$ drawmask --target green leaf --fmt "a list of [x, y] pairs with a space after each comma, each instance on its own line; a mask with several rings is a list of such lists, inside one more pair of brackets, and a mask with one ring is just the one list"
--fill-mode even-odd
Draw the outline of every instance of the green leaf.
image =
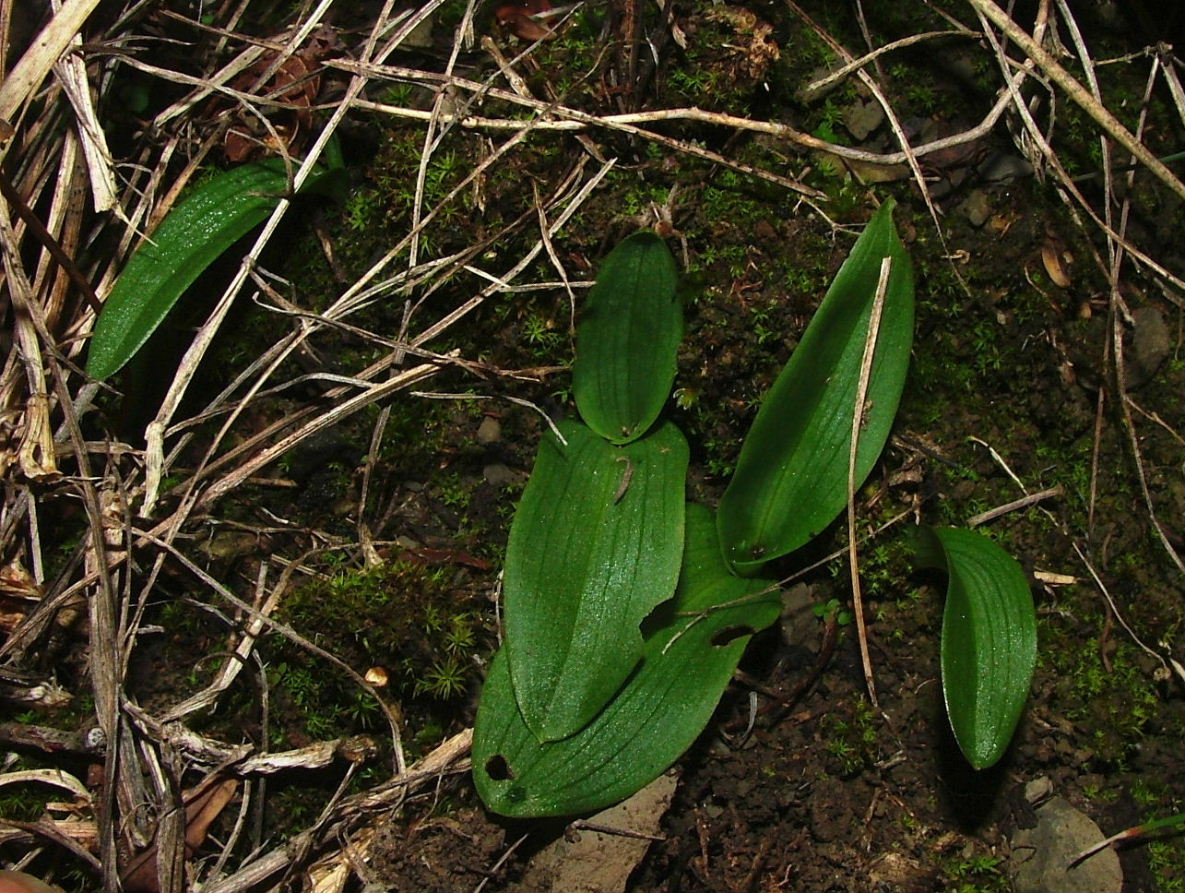
[[573, 394], [585, 424], [613, 443], [626, 443], [644, 434], [655, 421], [670, 393], [676, 369], [676, 354], [683, 332], [682, 308], [676, 292], [677, 274], [674, 260], [664, 242], [652, 232], [640, 231], [623, 240], [606, 258], [585, 303], [577, 334], [576, 357], [573, 369]]
[[796, 550], [820, 533], [843, 510], [846, 500], [852, 421], [862, 359], [883, 257], [890, 257], [892, 264], [866, 398], [856, 464], [857, 486], [867, 477], [887, 440], [905, 382], [913, 334], [914, 292], [912, 265], [891, 221], [893, 202], [888, 200], [868, 224], [846, 260], [786, 366], [766, 395], [743, 445], [734, 475], [719, 506], [720, 535], [729, 561], [739, 574], [755, 573], [764, 562]]
[[[130, 259], [114, 285], [97, 320], [89, 348], [86, 373], [100, 381], [114, 374], [141, 348], [191, 283], [230, 246], [268, 216], [288, 189], [287, 175], [281, 158], [245, 165], [217, 174], [183, 197]], [[306, 181], [303, 188], [310, 191], [327, 172], [318, 169]]]
[[969, 530], [950, 528], [924, 528], [920, 531], [919, 560], [922, 566], [944, 568], [949, 576], [941, 639], [942, 684], [947, 711], [957, 743], [970, 764], [977, 769], [989, 768], [999, 760], [1010, 742], [1028, 696], [1036, 660], [1037, 638], [1035, 609], [1026, 575], [1016, 560], [988, 538]]
[[[627, 797], [661, 774], [693, 743], [711, 717], [753, 632], [771, 625], [780, 614], [780, 597], [773, 582], [733, 577], [722, 559], [712, 514], [703, 506], [687, 505], [687, 541], [676, 599], [659, 608], [647, 622], [642, 662], [616, 697], [580, 732], [564, 740], [540, 743], [524, 722], [515, 702], [504, 649], [493, 660], [476, 717], [473, 746], [473, 771], [478, 792], [491, 811], [514, 817], [565, 815], [595, 811]], [[750, 601], [696, 616], [691, 615], [767, 589], [771, 591]]]
[[553, 434], [545, 438], [510, 530], [504, 574], [504, 623], [509, 667], [518, 703], [528, 724], [542, 741], [567, 737], [588, 723], [616, 693], [640, 658], [642, 650], [641, 622], [656, 605], [672, 597], [677, 581], [684, 538], [684, 491], [689, 449], [681, 433], [670, 422], [625, 447], [612, 445], [580, 423], [564, 422], [558, 426], [568, 444], [564, 446]]

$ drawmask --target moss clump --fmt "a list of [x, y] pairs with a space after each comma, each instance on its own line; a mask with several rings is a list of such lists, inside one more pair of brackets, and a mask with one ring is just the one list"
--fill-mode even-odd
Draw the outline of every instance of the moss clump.
[[[370, 570], [343, 570], [297, 588], [286, 600], [278, 618], [361, 674], [372, 668], [383, 668], [388, 680], [383, 693], [397, 702], [392, 706], [417, 725], [437, 721], [436, 712], [455, 717], [457, 702], [467, 695], [480, 676], [479, 655], [489, 651], [492, 643], [481, 602], [467, 579], [468, 571], [445, 565], [428, 565], [409, 560], [395, 561]], [[321, 738], [378, 728], [383, 722], [377, 703], [353, 681], [330, 666], [311, 662], [309, 656], [287, 640], [274, 640], [268, 668], [277, 712], [293, 714], [289, 719], [277, 717], [277, 728], [293, 728], [292, 718], [310, 737]]]
[[941, 863], [943, 876], [946, 883], [944, 888], [959, 893], [1003, 893], [1011, 888], [1004, 866], [1004, 859], [991, 853], [981, 852], [977, 850], [970, 854], [961, 853], [957, 856], [945, 859]]
[[1140, 745], [1140, 741], [1168, 718], [1145, 669], [1141, 665], [1142, 653], [1133, 645], [1120, 640], [1111, 656], [1109, 669], [1104, 665], [1097, 641], [1084, 641], [1080, 637], [1057, 635], [1044, 649], [1059, 678], [1056, 689], [1057, 695], [1065, 698], [1067, 718], [1088, 730], [1089, 738], [1083, 742], [1100, 768], [1124, 767]]
[[821, 730], [830, 773], [842, 778], [855, 777], [878, 759], [876, 714], [871, 705], [862, 694], [853, 698], [849, 715], [843, 718], [839, 713], [829, 713], [822, 721]]

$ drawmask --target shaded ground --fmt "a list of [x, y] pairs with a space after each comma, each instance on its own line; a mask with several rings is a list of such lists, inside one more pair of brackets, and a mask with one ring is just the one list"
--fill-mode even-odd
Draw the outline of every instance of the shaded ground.
[[[465, 262], [503, 271], [538, 237], [537, 207], [573, 170], [588, 179], [604, 157], [618, 162], [524, 277], [547, 288], [496, 294], [425, 347], [463, 358], [422, 387], [440, 399], [400, 394], [300, 443], [188, 526], [183, 549], [210, 576], [247, 601], [262, 602], [261, 573], [287, 574], [273, 615], [300, 639], [271, 630], [259, 640], [250, 679], [230, 686], [216, 708], [185, 720], [208, 739], [282, 752], [348, 736], [357, 760], [275, 774], [256, 786], [237, 860], [254, 845], [270, 849], [312, 827], [337, 788], [360, 795], [391, 776], [389, 718], [348, 673], [385, 672], [380, 698], [400, 727], [409, 764], [471, 724], [485, 664], [497, 640], [498, 574], [507, 528], [548, 416], [570, 415], [571, 301], [556, 277], [586, 280], [610, 245], [637, 226], [658, 226], [685, 267], [687, 330], [671, 412], [693, 444], [690, 496], [715, 504], [761, 395], [786, 360], [872, 205], [891, 196], [918, 272], [918, 322], [910, 381], [891, 444], [858, 501], [863, 532], [905, 515], [863, 547], [862, 566], [879, 703], [868, 701], [853, 627], [838, 611], [849, 597], [846, 564], [831, 561], [788, 585], [782, 624], [756, 639], [707, 731], [676, 767], [680, 783], [657, 840], [632, 875], [630, 890], [1009, 890], [1010, 835], [1037, 821], [1024, 786], [1041, 778], [1110, 833], [1185, 809], [1183, 690], [1164, 659], [1183, 661], [1180, 556], [1182, 549], [1182, 295], [1166, 278], [1129, 264], [1117, 291], [1108, 288], [1102, 235], [1060, 199], [1056, 177], [1035, 176], [1002, 124], [969, 148], [924, 162], [943, 238], [904, 166], [850, 166], [766, 135], [684, 120], [657, 130], [670, 139], [803, 184], [816, 198], [664, 144], [605, 128], [577, 135], [538, 133], [451, 199], [448, 194], [495, 148], [485, 130], [452, 128], [424, 169], [423, 202], [439, 213], [423, 231], [425, 255], [440, 258], [500, 235]], [[894, 150], [890, 127], [869, 111], [870, 93], [849, 83], [822, 97], [798, 93], [834, 55], [781, 6], [676, 8], [677, 31], [646, 14], [642, 24], [663, 64], [622, 51], [623, 3], [612, 14], [580, 13], [518, 65], [532, 95], [598, 114], [689, 106], [793, 125], [826, 140], [877, 152]], [[1040, 662], [1029, 706], [1006, 760], [983, 774], [968, 770], [948, 731], [937, 677], [942, 581], [914, 573], [903, 528], [910, 522], [955, 524], [1026, 495], [1058, 487], [1057, 494], [988, 522], [988, 529], [1030, 572], [1039, 613]], [[350, 183], [342, 205], [310, 204], [260, 262], [283, 277], [283, 298], [318, 313], [412, 226], [424, 124], [396, 116], [356, 116], [342, 130]], [[562, 822], [505, 822], [484, 812], [465, 774], [452, 774], [367, 821], [368, 862], [355, 873], [383, 890], [521, 889], [533, 854], [566, 831]], [[142, 611], [151, 629], [131, 654], [126, 691], [140, 710], [158, 716], [216, 678], [248, 615], [211, 595], [186, 569], [166, 563]], [[442, 316], [488, 282], [461, 267], [419, 292], [387, 292], [285, 362], [286, 390], [254, 401], [234, 430], [237, 442], [306, 407], [334, 408], [321, 372], [345, 375], [384, 355], [407, 320]], [[952, 40], [890, 55], [877, 77], [916, 143], [966, 127], [990, 109], [999, 78], [983, 45]], [[80, 697], [68, 711], [5, 709], [12, 726], [83, 730], [91, 726], [85, 630], [62, 622], [25, 660]], [[1178, 278], [1185, 274], [1176, 237], [1185, 227], [1181, 200], [1142, 171], [1133, 188], [1129, 236]], [[196, 394], [215, 394], [275, 338], [276, 314], [247, 304], [207, 359]], [[1126, 890], [1183, 890], [1183, 841], [1171, 835], [1121, 850]], [[136, 439], [156, 405], [128, 379], [129, 400], [104, 402], [87, 435]], [[1088, 119], [1072, 108], [1059, 119], [1057, 151], [1072, 175], [1087, 177], [1102, 163]], [[1097, 57], [1137, 51], [1148, 39], [1137, 22], [1083, 22]], [[437, 17], [432, 39], [398, 63], [437, 72], [459, 13], [450, 7]], [[943, 23], [916, 9], [869, 22], [878, 45]], [[427, 79], [371, 84], [371, 99], [406, 108], [428, 108]], [[1157, 91], [1147, 138], [1161, 154], [1179, 146], [1181, 126]], [[83, 538], [84, 518], [69, 502], [46, 500], [41, 527]], [[845, 544], [838, 526], [781, 567], [787, 577]], [[175, 485], [200, 462], [214, 431], [206, 422], [177, 462]], [[856, 24], [825, 8], [819, 20], [849, 47], [863, 46]], [[7, 819], [36, 820], [45, 800], [10, 798], [0, 810]], [[1142, 73], [1106, 82], [1115, 105], [1142, 92]], [[56, 763], [9, 733], [21, 769]], [[479, 21], [509, 55], [525, 46], [487, 15]], [[476, 52], [464, 56], [467, 78], [491, 73], [495, 63]], [[1126, 403], [1118, 402], [1112, 333], [1119, 332]], [[321, 841], [285, 887], [308, 888], [301, 871], [335, 845]], [[101, 762], [78, 746], [68, 759], [75, 774]], [[60, 543], [52, 569], [68, 574], [72, 543]], [[494, 96], [480, 113], [508, 117], [514, 108]], [[17, 860], [25, 838], [0, 845], [6, 864]], [[80, 868], [57, 881], [82, 890], [89, 876]], [[1081, 181], [1091, 201], [1103, 201], [1098, 178]], [[227, 812], [213, 834], [225, 841], [235, 820]]]

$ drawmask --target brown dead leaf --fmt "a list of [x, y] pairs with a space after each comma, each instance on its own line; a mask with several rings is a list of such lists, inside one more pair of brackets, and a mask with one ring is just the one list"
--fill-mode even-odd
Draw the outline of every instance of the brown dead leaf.
[[721, 5], [715, 6], [705, 12], [706, 20], [727, 26], [736, 33], [726, 46], [743, 72], [751, 79], [760, 80], [765, 77], [770, 66], [780, 58], [780, 48], [773, 38], [773, 26], [744, 7]]
[[[229, 802], [233, 799], [239, 783], [237, 779], [227, 779], [212, 783], [208, 778], [183, 796], [186, 803], [185, 855], [187, 859], [193, 856], [204, 841], [210, 826]], [[158, 853], [157, 844], [153, 843], [149, 848], [131, 860], [121, 876], [125, 890], [146, 893], [161, 893], [157, 871]]]
[[517, 37], [526, 41], [548, 40], [556, 38], [556, 34], [535, 16], [554, 8], [549, 0], [516, 0], [499, 6], [495, 12], [495, 18], [499, 25]]
[[43, 592], [29, 571], [16, 559], [0, 568], [0, 631], [10, 635], [24, 620], [32, 605], [43, 599]]
[[40, 601], [43, 596], [42, 590], [32, 575], [19, 560], [14, 560], [0, 568], [0, 594], [11, 597], [31, 601]]
[[[314, 73], [315, 62], [300, 55], [294, 55], [285, 60], [269, 79], [254, 89], [257, 95], [272, 95], [276, 101], [288, 103], [291, 107], [273, 119], [274, 133], [253, 116], [241, 115], [224, 137], [224, 154], [230, 162], [245, 162], [266, 153], [290, 153], [302, 132], [311, 125], [311, 105], [320, 89], [320, 76]], [[275, 61], [275, 54], [263, 57], [231, 84], [233, 89], [244, 91], [252, 88], [258, 80]]]
[[1057, 239], [1047, 239], [1042, 248], [1041, 255], [1044, 268], [1051, 281], [1060, 288], [1067, 288], [1072, 284], [1069, 272], [1072, 255]]
[[674, 796], [678, 780], [672, 775], [664, 774], [628, 799], [569, 827], [566, 834], [547, 846], [532, 858], [524, 884], [525, 889], [613, 893], [626, 890], [629, 875], [645, 855], [652, 841], [661, 839], [661, 824]]
[[[312, 35], [304, 48], [285, 59], [264, 81], [260, 81], [276, 63], [279, 52], [266, 53], [230, 84], [233, 90], [268, 99], [253, 114], [220, 98], [213, 100], [208, 113], [212, 116], [231, 115], [232, 122], [224, 138], [223, 151], [227, 160], [236, 163], [250, 161], [269, 154], [295, 154], [310, 131], [314, 104], [321, 89], [323, 60], [338, 51], [338, 42], [333, 32], [326, 28]], [[267, 123], [260, 119], [260, 114], [267, 118]]]

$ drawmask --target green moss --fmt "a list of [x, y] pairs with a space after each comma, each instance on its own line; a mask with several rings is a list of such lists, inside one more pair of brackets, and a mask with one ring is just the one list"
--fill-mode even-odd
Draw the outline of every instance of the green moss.
[[1185, 893], [1185, 870], [1181, 869], [1185, 861], [1185, 842], [1178, 833], [1177, 837], [1150, 839], [1147, 844], [1147, 854], [1149, 867], [1155, 880], [1159, 893]]
[[1004, 858], [985, 852], [976, 852], [969, 856], [961, 854], [955, 857], [943, 860], [940, 865], [945, 883], [942, 889], [963, 893], [1005, 893], [1012, 888], [1004, 866]]
[[1123, 641], [1118, 642], [1110, 661], [1110, 670], [1103, 663], [1097, 642], [1092, 637], [1084, 641], [1081, 637], [1058, 629], [1043, 639], [1042, 660], [1048, 661], [1057, 679], [1055, 707], [1086, 730], [1087, 738], [1079, 743], [1090, 751], [1093, 760], [1102, 768], [1126, 766], [1148, 729], [1159, 726], [1169, 718], [1150, 681], [1147, 671], [1140, 666], [1140, 652], [1135, 646]]
[[828, 713], [821, 722], [821, 734], [824, 740], [823, 748], [832, 760], [831, 773], [846, 778], [859, 774], [877, 759], [877, 741], [878, 737], [876, 712], [861, 692], [853, 697], [848, 711], [834, 710]]
[[[456, 584], [457, 568], [446, 564], [433, 566], [405, 561], [395, 561], [370, 570], [339, 570], [328, 577], [298, 587], [285, 600], [279, 619], [362, 674], [375, 666], [387, 670], [389, 682], [382, 694], [405, 714], [418, 711], [417, 723], [440, 710], [442, 717], [455, 715], [456, 703], [479, 678], [478, 658], [491, 650], [492, 642], [485, 615], [473, 594]], [[379, 729], [385, 724], [378, 703], [347, 676], [282, 639], [271, 639], [268, 644], [269, 680], [277, 719], [274, 728], [281, 737], [297, 723], [309, 737], [320, 739]]]
[[[48, 801], [61, 798], [59, 791], [40, 783], [27, 782], [22, 784], [11, 784], [0, 787], [0, 817], [14, 821], [34, 822], [40, 819], [45, 811], [45, 806]], [[21, 756], [6, 766], [6, 772], [15, 772], [59, 767], [30, 756]]]

